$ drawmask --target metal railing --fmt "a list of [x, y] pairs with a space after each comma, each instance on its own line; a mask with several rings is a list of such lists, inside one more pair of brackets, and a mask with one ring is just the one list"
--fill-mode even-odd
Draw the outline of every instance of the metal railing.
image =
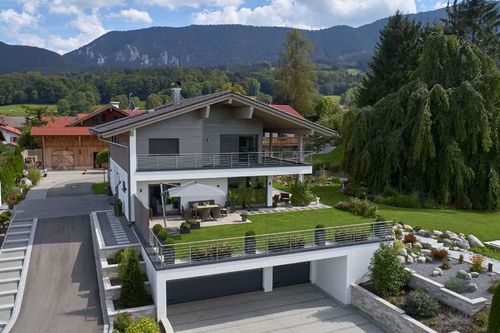
[[206, 264], [232, 260], [250, 259], [256, 257], [282, 254], [326, 248], [331, 248], [359, 244], [392, 240], [392, 221], [341, 226], [268, 234], [184, 243], [169, 244], [165, 246], [150, 229], [150, 240], [149, 255], [156, 269], [165, 269], [189, 265]]
[[242, 153], [237, 152], [233, 153], [189, 153], [165, 155], [141, 154], [137, 154], [137, 171], [190, 169], [217, 168], [238, 168], [261, 167], [286, 166], [295, 165], [304, 165], [311, 164], [311, 156], [313, 155], [308, 152], [254, 152]]

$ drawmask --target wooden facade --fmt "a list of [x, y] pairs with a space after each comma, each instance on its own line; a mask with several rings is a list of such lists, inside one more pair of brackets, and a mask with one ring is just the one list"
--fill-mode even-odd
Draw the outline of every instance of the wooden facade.
[[84, 136], [43, 136], [38, 139], [43, 151], [43, 161], [45, 168], [57, 170], [90, 169], [96, 167], [95, 162], [94, 164], [95, 155], [107, 147], [107, 144], [97, 139], [97, 137], [90, 135], [86, 135]]

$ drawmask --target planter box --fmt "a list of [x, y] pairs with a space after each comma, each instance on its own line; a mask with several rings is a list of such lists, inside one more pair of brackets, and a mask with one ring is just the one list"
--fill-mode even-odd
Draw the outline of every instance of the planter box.
[[316, 246], [325, 246], [326, 242], [326, 230], [322, 228], [320, 228], [314, 230], [314, 242]]
[[[445, 288], [445, 286], [428, 278], [412, 272], [408, 285], [413, 289], [421, 289], [425, 290], [441, 302], [468, 315], [473, 315], [484, 307], [488, 301], [482, 297], [471, 299], [463, 295], [457, 293]], [[411, 272], [411, 269], [406, 268], [407, 271]]]
[[403, 310], [390, 303], [358, 285], [353, 283], [351, 286], [351, 301], [353, 306], [354, 306], [372, 318], [389, 332], [400, 333], [437, 333], [436, 331], [423, 324], [407, 315]]
[[256, 241], [255, 237], [245, 237], [244, 244], [244, 252], [247, 254], [255, 254], [256, 252]]

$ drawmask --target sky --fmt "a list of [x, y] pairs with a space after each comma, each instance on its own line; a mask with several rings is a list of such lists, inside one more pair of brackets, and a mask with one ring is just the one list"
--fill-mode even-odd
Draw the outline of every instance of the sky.
[[347, 25], [355, 27], [389, 16], [398, 9], [405, 13], [412, 13], [436, 9], [446, 5], [446, 1], [440, 0], [0, 0], [0, 41], [10, 44], [18, 44], [43, 47], [62, 54], [80, 47], [109, 31], [139, 29], [154, 26], [187, 26], [193, 24], [241, 24], [263, 26], [285, 26], [312, 30], [325, 28], [337, 25]]

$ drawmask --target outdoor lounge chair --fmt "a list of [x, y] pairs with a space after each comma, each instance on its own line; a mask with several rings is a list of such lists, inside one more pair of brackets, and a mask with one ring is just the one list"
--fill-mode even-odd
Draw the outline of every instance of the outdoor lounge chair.
[[219, 207], [217, 207], [212, 209], [212, 216], [214, 219], [218, 219], [222, 218], [222, 214], [221, 213], [222, 209]]
[[285, 203], [288, 204], [290, 203], [290, 194], [288, 193], [281, 193], [280, 197], [280, 201]]

